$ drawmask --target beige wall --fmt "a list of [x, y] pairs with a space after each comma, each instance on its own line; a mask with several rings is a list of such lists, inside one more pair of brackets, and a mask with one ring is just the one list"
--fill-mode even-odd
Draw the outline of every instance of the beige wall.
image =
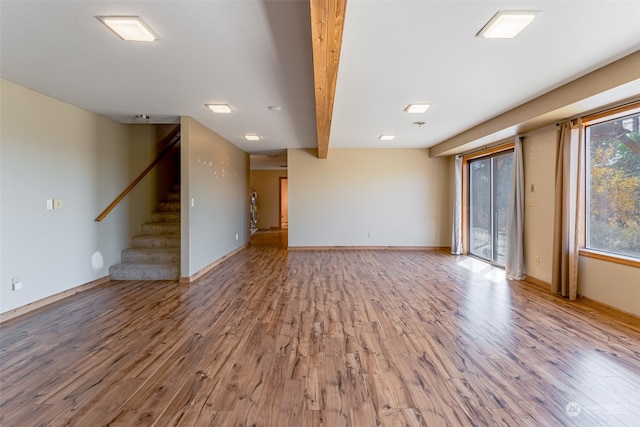
[[[534, 207], [525, 207], [524, 253], [526, 274], [550, 284], [552, 271], [553, 223], [555, 164], [557, 137], [557, 126], [551, 125], [526, 134], [523, 145], [525, 180], [525, 197], [534, 200]], [[640, 316], [640, 269], [632, 267], [586, 257], [579, 257], [579, 273], [578, 294], [630, 313]], [[540, 256], [540, 265], [535, 264], [535, 256]], [[531, 192], [531, 185], [534, 185], [534, 192]]]
[[[523, 153], [525, 188], [525, 198], [533, 201], [533, 206], [525, 206], [524, 241], [524, 258], [526, 274], [548, 283], [551, 281], [553, 236], [555, 175], [555, 156], [557, 127], [553, 125], [526, 134], [523, 143]], [[540, 260], [540, 264], [536, 266], [535, 261], [537, 255]]]
[[262, 230], [280, 226], [280, 212], [279, 201], [280, 193], [279, 189], [280, 181], [280, 177], [287, 177], [287, 170], [252, 170], [250, 176], [250, 186], [256, 190], [258, 195], [258, 228]]
[[444, 158], [430, 158], [426, 149], [331, 149], [327, 160], [318, 160], [314, 150], [288, 150], [289, 200], [289, 246], [450, 246], [450, 222], [449, 161]]
[[186, 277], [191, 276], [249, 241], [249, 155], [190, 117], [181, 117], [181, 198], [182, 202], [181, 219], [182, 244], [181, 251], [181, 276]]
[[[150, 129], [122, 125], [4, 80], [0, 80], [0, 164], [0, 177], [0, 312], [5, 312], [108, 275], [108, 266], [120, 261], [120, 251], [130, 245], [130, 230], [139, 231], [140, 224], [153, 208], [153, 197], [148, 190], [154, 178], [149, 177], [99, 224], [93, 220], [149, 163]], [[57, 210], [46, 210], [46, 199], [62, 198], [64, 208]], [[90, 258], [99, 251], [104, 260], [103, 268], [94, 268]], [[24, 289], [12, 291], [12, 277], [20, 277]]]
[[617, 264], [592, 258], [581, 257], [579, 263], [579, 280], [578, 293], [582, 295], [633, 314], [640, 316], [640, 268]]
[[[157, 168], [153, 168], [146, 176], [143, 180], [138, 183], [127, 197], [129, 202], [128, 206], [130, 222], [129, 235], [132, 236], [140, 233], [142, 224], [149, 220], [151, 212], [155, 211], [157, 206], [156, 188], [157, 186]], [[127, 125], [130, 134], [129, 155], [129, 176], [133, 177], [132, 180], [147, 168], [155, 159], [157, 150], [156, 145], [157, 137], [156, 126], [150, 125], [139, 124], [137, 125]], [[126, 186], [120, 190], [125, 190]]]

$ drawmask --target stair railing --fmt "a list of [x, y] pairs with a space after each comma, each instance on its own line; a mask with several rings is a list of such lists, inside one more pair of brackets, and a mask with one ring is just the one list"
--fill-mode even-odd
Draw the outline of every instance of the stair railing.
[[167, 144], [165, 148], [161, 151], [153, 162], [117, 197], [113, 201], [94, 221], [98, 222], [102, 221], [128, 194], [164, 157], [180, 140], [180, 127], [178, 124], [159, 144], [160, 146]]

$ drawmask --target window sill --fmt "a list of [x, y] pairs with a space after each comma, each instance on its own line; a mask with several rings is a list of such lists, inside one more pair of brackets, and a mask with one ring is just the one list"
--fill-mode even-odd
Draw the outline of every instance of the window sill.
[[633, 267], [640, 268], [640, 260], [635, 258], [627, 257], [620, 255], [614, 255], [606, 253], [596, 251], [589, 249], [583, 248], [579, 250], [579, 255], [585, 257], [597, 259], [610, 262], [629, 266]]

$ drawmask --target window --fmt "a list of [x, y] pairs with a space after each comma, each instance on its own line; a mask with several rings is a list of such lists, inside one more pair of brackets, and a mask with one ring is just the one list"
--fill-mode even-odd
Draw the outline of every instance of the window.
[[496, 151], [466, 160], [468, 164], [468, 221], [467, 225], [468, 247], [468, 253], [500, 266], [504, 266], [506, 253], [506, 236], [508, 223], [511, 183], [511, 175], [513, 160], [513, 148], [505, 151]]
[[600, 115], [597, 120], [593, 120], [585, 127], [586, 145], [586, 226], [585, 245], [586, 249], [640, 259], [640, 112], [632, 110], [632, 115], [628, 109], [626, 114], [620, 117]]

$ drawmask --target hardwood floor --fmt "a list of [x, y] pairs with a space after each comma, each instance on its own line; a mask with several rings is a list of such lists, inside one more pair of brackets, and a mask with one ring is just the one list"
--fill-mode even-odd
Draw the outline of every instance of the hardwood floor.
[[79, 294], [1, 326], [0, 426], [146, 426], [438, 426], [442, 425], [577, 426], [640, 425], [640, 323], [632, 319], [628, 323], [579, 303], [570, 303], [524, 283], [504, 281], [499, 271], [472, 259], [433, 251], [285, 251], [281, 232], [255, 234], [251, 245], [189, 286], [171, 282], [117, 282]]

